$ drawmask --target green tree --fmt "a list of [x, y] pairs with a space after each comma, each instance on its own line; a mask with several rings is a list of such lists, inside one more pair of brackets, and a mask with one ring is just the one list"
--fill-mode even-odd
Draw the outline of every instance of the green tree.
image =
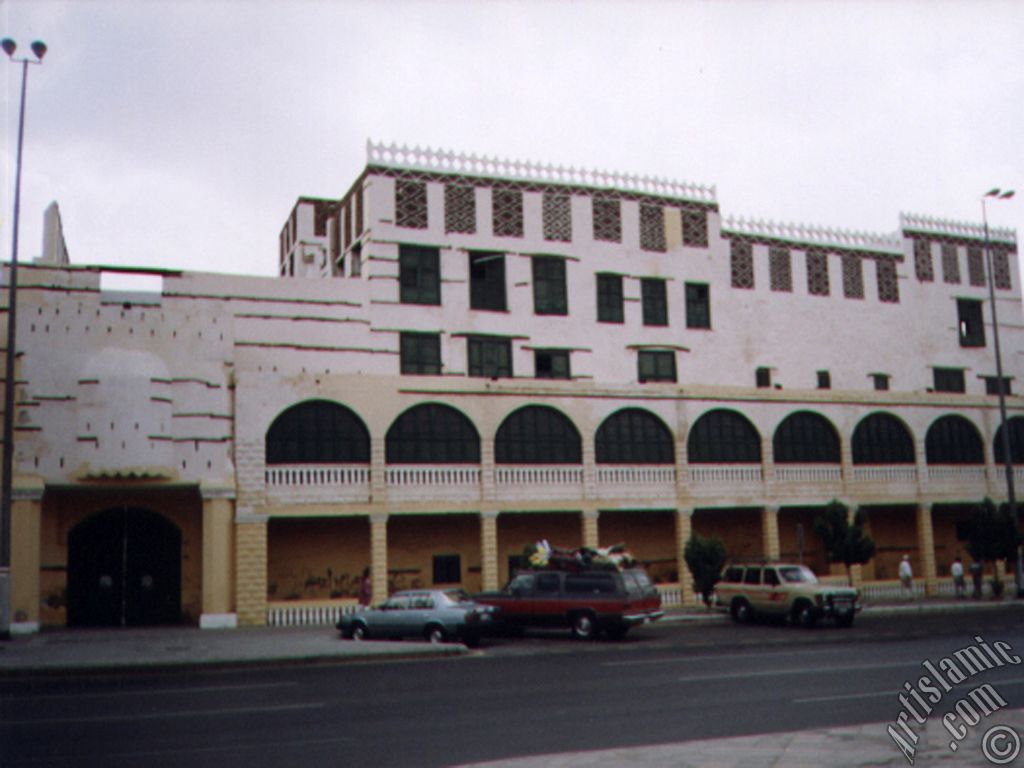
[[709, 606], [715, 585], [720, 579], [721, 572], [726, 560], [726, 551], [723, 542], [717, 537], [703, 537], [696, 533], [692, 533], [684, 548], [684, 559], [693, 578], [693, 583], [695, 591], [700, 594], [705, 604]]
[[844, 564], [849, 579], [851, 566], [868, 562], [875, 553], [875, 545], [871, 537], [864, 532], [864, 511], [858, 509], [851, 524], [847, 506], [834, 499], [814, 521], [813, 530], [822, 540], [829, 562]]
[[[1014, 559], [1021, 540], [1017, 522], [1010, 513], [1007, 505], [997, 506], [991, 499], [986, 498], [976, 507], [966, 548], [974, 560], [981, 562], [995, 562], [1001, 560]], [[994, 577], [993, 582], [993, 590], [997, 596], [1002, 593], [1003, 583]]]

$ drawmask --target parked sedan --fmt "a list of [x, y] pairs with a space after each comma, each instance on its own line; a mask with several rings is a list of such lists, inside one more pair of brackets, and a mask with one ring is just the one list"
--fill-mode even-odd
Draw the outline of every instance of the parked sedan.
[[469, 645], [476, 644], [480, 636], [486, 632], [493, 623], [495, 607], [473, 602], [466, 593], [459, 589], [427, 589], [397, 592], [376, 608], [365, 609], [343, 616], [337, 625], [343, 637], [353, 639], [418, 637], [434, 643], [458, 640]]

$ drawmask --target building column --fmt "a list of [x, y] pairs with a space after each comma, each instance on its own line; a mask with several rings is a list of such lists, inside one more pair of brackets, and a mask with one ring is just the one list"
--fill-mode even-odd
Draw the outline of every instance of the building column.
[[588, 499], [592, 499], [599, 498], [600, 494], [597, 482], [598, 478], [594, 440], [584, 440], [582, 448], [583, 498]]
[[481, 498], [485, 501], [493, 501], [497, 496], [497, 468], [495, 460], [495, 442], [493, 438], [480, 438], [480, 468]]
[[26, 487], [16, 481], [17, 485], [12, 489], [10, 560], [11, 571], [10, 580], [10, 630], [12, 634], [25, 634], [39, 631], [41, 590], [40, 576], [41, 560], [42, 503], [43, 489], [42, 485]]
[[498, 549], [497, 522], [499, 512], [495, 510], [485, 510], [480, 513], [481, 539], [481, 561], [482, 591], [495, 591], [499, 589]]
[[234, 519], [235, 503], [233, 490], [229, 488], [207, 488], [201, 486], [203, 527], [202, 532], [202, 612], [200, 618], [200, 628], [234, 628], [237, 624], [237, 615], [234, 611]]
[[763, 507], [761, 515], [763, 546], [764, 557], [771, 562], [779, 561], [781, 551], [778, 522], [779, 506]]
[[581, 514], [582, 530], [582, 542], [583, 546], [595, 549], [599, 547], [599, 511], [594, 508], [583, 509]]
[[773, 484], [775, 481], [775, 472], [774, 449], [773, 439], [771, 435], [763, 435], [761, 438], [762, 472], [764, 484]]
[[388, 578], [388, 558], [387, 531], [388, 515], [384, 513], [375, 513], [370, 515], [370, 546], [372, 597], [372, 601], [374, 605], [381, 603], [389, 597]]
[[681, 601], [684, 606], [697, 606], [698, 600], [693, 588], [693, 578], [683, 555], [685, 546], [690, 538], [692, 530], [692, 510], [677, 509], [676, 514], [677, 567], [679, 584], [681, 596]]
[[924, 578], [926, 595], [933, 596], [937, 593], [938, 586], [935, 554], [932, 515], [932, 506], [928, 504], [918, 504], [917, 509], [917, 525], [918, 547], [921, 567], [924, 572], [920, 575]]
[[385, 500], [387, 491], [386, 464], [386, 453], [385, 438], [371, 440], [370, 473], [370, 490], [371, 502], [380, 502]]
[[238, 626], [265, 626], [267, 621], [267, 564], [268, 554], [267, 539], [268, 517], [243, 508], [235, 514], [235, 585], [237, 620]]

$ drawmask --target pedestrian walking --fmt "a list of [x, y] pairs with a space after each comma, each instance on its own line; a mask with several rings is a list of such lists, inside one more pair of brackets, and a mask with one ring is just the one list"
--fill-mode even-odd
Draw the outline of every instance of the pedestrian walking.
[[970, 571], [973, 583], [973, 590], [972, 599], [980, 599], [982, 594], [983, 567], [981, 562], [975, 559], [970, 566]]
[[903, 589], [908, 591], [911, 599], [914, 599], [913, 573], [909, 557], [909, 555], [904, 555], [899, 567], [899, 578]]
[[954, 585], [956, 597], [962, 599], [965, 593], [964, 567], [960, 557], [956, 556], [950, 570]]

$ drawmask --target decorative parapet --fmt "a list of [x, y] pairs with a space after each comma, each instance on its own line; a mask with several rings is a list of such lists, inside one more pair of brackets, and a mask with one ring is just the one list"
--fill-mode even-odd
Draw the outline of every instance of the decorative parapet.
[[894, 234], [882, 234], [839, 229], [802, 224], [772, 222], [761, 219], [749, 219], [742, 217], [725, 217], [722, 223], [722, 231], [759, 238], [863, 251], [875, 251], [892, 254], [903, 252], [900, 238]]
[[664, 178], [595, 170], [516, 160], [509, 160], [481, 155], [403, 145], [379, 143], [367, 140], [367, 165], [387, 166], [434, 173], [445, 173], [483, 176], [521, 181], [616, 189], [622, 191], [713, 203], [717, 202], [715, 186], [675, 181]]
[[[931, 233], [940, 236], [948, 236], [983, 240], [985, 236], [984, 226], [980, 223], [962, 222], [916, 214], [906, 213], [900, 213], [901, 231], [909, 231]], [[1009, 228], [997, 228], [989, 227], [989, 239], [993, 241], [1006, 242], [1016, 245], [1016, 230]]]

